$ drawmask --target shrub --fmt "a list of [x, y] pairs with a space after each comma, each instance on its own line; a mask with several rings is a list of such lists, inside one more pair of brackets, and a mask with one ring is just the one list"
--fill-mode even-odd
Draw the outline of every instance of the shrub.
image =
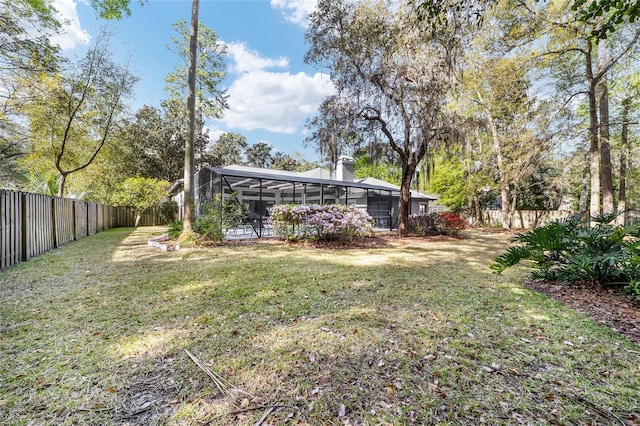
[[182, 232], [183, 229], [183, 225], [182, 221], [172, 221], [169, 226], [168, 234], [170, 238], [174, 240], [178, 238]]
[[167, 223], [172, 223], [175, 219], [178, 212], [178, 202], [170, 200], [169, 201], [165, 201], [159, 204], [157, 208], [158, 215]]
[[194, 231], [199, 234], [204, 236], [213, 241], [222, 241], [227, 230], [239, 224], [244, 215], [245, 206], [240, 204], [236, 201], [236, 198], [233, 194], [222, 203], [219, 194], [211, 201], [203, 205], [201, 215], [194, 220]]
[[467, 228], [467, 224], [465, 220], [457, 214], [453, 213], [432, 213], [428, 214], [409, 215], [409, 232], [421, 235], [449, 235], [453, 236], [458, 235], [460, 231]]
[[458, 235], [460, 231], [467, 228], [467, 224], [466, 220], [459, 215], [455, 213], [450, 213], [446, 212], [439, 215], [444, 222], [444, 230], [447, 235]]
[[436, 213], [432, 213], [428, 214], [418, 214], [410, 215], [408, 224], [409, 232], [421, 235], [438, 235], [443, 233], [445, 224], [444, 221], [440, 215]]
[[276, 205], [271, 210], [270, 222], [274, 227], [275, 234], [287, 239], [334, 240], [346, 240], [358, 237], [371, 236], [373, 231], [373, 221], [368, 213], [352, 206], [334, 204], [325, 206], [317, 205]]
[[[505, 253], [495, 259], [491, 267], [498, 274], [507, 268], [526, 260], [533, 269], [531, 278], [565, 282], [579, 281], [603, 284], [628, 283], [627, 289], [634, 292], [638, 287], [634, 282], [640, 281], [640, 252], [639, 247], [640, 225], [626, 226], [614, 226], [609, 223], [616, 215], [602, 215], [584, 221], [579, 214], [566, 219], [552, 222], [547, 225], [516, 236], [512, 241], [519, 244], [509, 248]], [[594, 221], [594, 226], [589, 225]]]

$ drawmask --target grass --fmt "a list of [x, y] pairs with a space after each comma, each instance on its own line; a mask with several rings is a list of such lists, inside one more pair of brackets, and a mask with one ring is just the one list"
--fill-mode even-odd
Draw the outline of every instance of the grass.
[[[508, 244], [507, 235], [466, 232], [464, 239], [411, 239], [411, 243], [381, 248], [331, 251], [285, 245], [226, 246], [166, 253], [146, 246], [146, 239], [161, 232], [161, 228], [113, 229], [76, 242], [0, 273], [0, 418], [7, 424], [157, 424], [184, 425], [257, 424], [266, 416], [265, 424], [339, 425], [468, 424], [639, 424], [640, 420], [640, 347], [558, 303], [521, 286], [522, 270], [509, 271], [497, 278], [487, 267]], [[205, 368], [226, 381], [222, 390], [208, 377]], [[204, 365], [200, 369], [186, 353], [185, 348]]]

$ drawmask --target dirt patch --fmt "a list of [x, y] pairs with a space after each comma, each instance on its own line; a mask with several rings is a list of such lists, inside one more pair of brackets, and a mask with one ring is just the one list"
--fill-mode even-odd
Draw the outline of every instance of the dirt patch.
[[570, 285], [553, 282], [527, 280], [524, 284], [528, 287], [559, 301], [573, 309], [588, 316], [627, 337], [636, 344], [640, 344], [640, 302], [633, 296], [624, 292], [621, 287], [605, 287], [586, 285]]

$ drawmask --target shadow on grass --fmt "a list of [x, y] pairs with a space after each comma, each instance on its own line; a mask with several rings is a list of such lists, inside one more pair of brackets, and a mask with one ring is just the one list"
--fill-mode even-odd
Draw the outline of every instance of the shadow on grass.
[[[160, 421], [190, 424], [212, 419], [213, 424], [254, 424], [263, 412], [246, 412], [218, 418], [243, 406], [245, 395], [222, 396], [182, 350], [187, 348], [211, 368], [251, 395], [250, 406], [283, 402], [296, 408], [278, 410], [269, 420], [285, 423], [289, 414], [311, 424], [337, 424], [345, 422], [433, 424], [442, 421], [466, 422], [482, 417], [491, 424], [514, 421], [586, 423], [591, 419], [577, 397], [588, 391], [589, 399], [626, 417], [637, 404], [638, 378], [632, 374], [639, 358], [630, 351], [638, 349], [611, 333], [589, 324], [582, 317], [517, 286], [518, 275], [495, 277], [486, 266], [505, 245], [505, 237], [481, 236], [436, 242], [427, 240], [397, 247], [336, 252], [276, 245], [219, 248], [167, 253], [145, 246], [154, 229], [122, 230], [70, 252], [60, 270], [31, 271], [18, 279], [2, 310], [3, 322], [22, 324], [3, 333], [0, 346], [7, 361], [0, 369], [3, 386], [0, 415], [14, 416], [20, 422], [150, 423]], [[37, 291], [28, 290], [33, 276], [41, 276]], [[339, 406], [345, 405], [345, 416], [338, 418]]]

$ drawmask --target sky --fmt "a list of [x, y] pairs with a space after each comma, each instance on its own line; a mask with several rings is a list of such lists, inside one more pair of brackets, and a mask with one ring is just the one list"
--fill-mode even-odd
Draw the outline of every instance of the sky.
[[[229, 96], [229, 108], [221, 120], [209, 120], [205, 123], [214, 142], [222, 132], [232, 132], [244, 135], [250, 145], [264, 141], [270, 144], [275, 151], [291, 154], [295, 151], [302, 153], [308, 161], [319, 160], [314, 147], [304, 147], [302, 143], [308, 132], [305, 128], [305, 121], [315, 114], [320, 103], [325, 97], [334, 93], [334, 89], [326, 72], [304, 63], [303, 59], [308, 47], [305, 43], [304, 36], [308, 14], [314, 10], [316, 0], [200, 0], [199, 18], [202, 23], [217, 33], [219, 39], [228, 46], [227, 73], [224, 86]], [[190, 22], [192, 0], [149, 0], [143, 5], [131, 0], [131, 16], [115, 22], [99, 19], [86, 0], [54, 0], [54, 5], [65, 24], [64, 33], [54, 38], [66, 57], [81, 58], [95, 41], [102, 27], [112, 32], [110, 44], [116, 62], [122, 64], [129, 63], [129, 67], [140, 77], [134, 96], [130, 101], [132, 113], [144, 105], [158, 107], [168, 96], [164, 89], [166, 76], [180, 60], [166, 47], [175, 32], [171, 25], [181, 19]]]

